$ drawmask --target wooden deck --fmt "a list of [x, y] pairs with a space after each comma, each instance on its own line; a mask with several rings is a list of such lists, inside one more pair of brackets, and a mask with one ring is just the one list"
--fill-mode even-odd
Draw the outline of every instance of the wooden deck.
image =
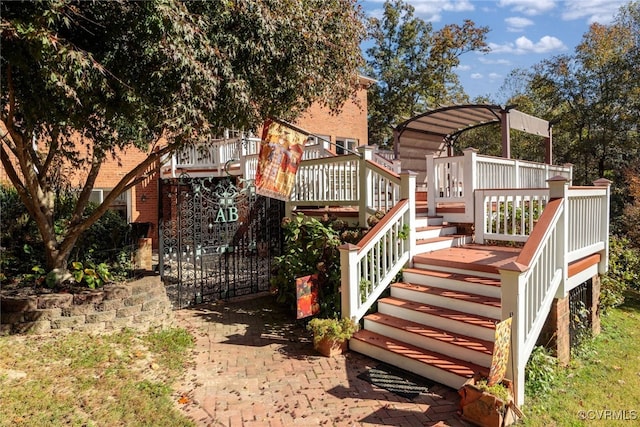
[[515, 260], [520, 252], [519, 248], [470, 244], [459, 247], [454, 247], [415, 256], [414, 261], [415, 263], [467, 269], [474, 271], [480, 271], [488, 273], [499, 273], [499, 269], [503, 266]]

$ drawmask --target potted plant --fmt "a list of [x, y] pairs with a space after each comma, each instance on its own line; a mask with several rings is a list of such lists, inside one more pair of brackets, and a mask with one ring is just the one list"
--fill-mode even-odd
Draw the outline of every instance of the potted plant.
[[307, 324], [307, 329], [313, 333], [314, 349], [327, 357], [331, 357], [335, 355], [344, 353], [347, 348], [347, 342], [358, 329], [358, 325], [351, 319], [346, 318], [342, 319], [314, 318]]
[[504, 379], [499, 383], [488, 387], [486, 378], [476, 375], [468, 380], [459, 390], [458, 392], [461, 397], [460, 404], [462, 412], [462, 419], [483, 427], [497, 427], [510, 425], [514, 423], [521, 414], [519, 410], [515, 405], [513, 397], [513, 390], [511, 381]]

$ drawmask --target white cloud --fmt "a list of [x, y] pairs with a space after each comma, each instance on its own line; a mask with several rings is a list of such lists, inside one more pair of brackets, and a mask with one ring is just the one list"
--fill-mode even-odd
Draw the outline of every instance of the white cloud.
[[469, 71], [471, 68], [471, 66], [467, 65], [460, 65], [456, 67], [456, 70], [461, 71]]
[[[442, 12], [469, 12], [475, 10], [475, 6], [471, 0], [404, 0], [415, 8], [415, 14], [426, 21], [433, 22], [439, 22], [442, 18]], [[370, 16], [381, 17], [383, 12], [383, 8], [377, 8], [368, 13]], [[367, 0], [366, 3], [384, 3], [384, 0]]]
[[607, 24], [611, 22], [614, 16], [618, 11], [620, 7], [628, 2], [627, 0], [569, 0], [563, 3], [564, 7], [562, 14], [562, 19], [567, 20], [573, 20], [584, 19], [590, 24], [597, 22], [603, 24]]
[[506, 59], [491, 59], [485, 56], [482, 56], [478, 58], [479, 62], [480, 62], [487, 65], [510, 65], [513, 63], [512, 62]]
[[550, 11], [556, 7], [556, 0], [499, 0], [498, 6], [502, 7], [506, 7], [513, 11], [522, 13], [529, 16], [541, 15]]
[[518, 17], [509, 17], [504, 19], [507, 26], [507, 31], [512, 32], [522, 32], [525, 28], [534, 24], [534, 22], [528, 18]]
[[482, 74], [478, 73], [474, 73], [469, 76], [473, 79], [482, 79], [484, 76]]
[[531, 53], [541, 54], [553, 52], [557, 52], [567, 50], [567, 46], [562, 41], [555, 37], [551, 36], [543, 36], [536, 44], [524, 36], [521, 36], [513, 43], [498, 44], [494, 43], [488, 43], [492, 53], [504, 53], [520, 55]]
[[503, 76], [502, 75], [498, 73], [493, 72], [488, 75], [489, 79], [494, 80], [498, 80], [503, 78]]

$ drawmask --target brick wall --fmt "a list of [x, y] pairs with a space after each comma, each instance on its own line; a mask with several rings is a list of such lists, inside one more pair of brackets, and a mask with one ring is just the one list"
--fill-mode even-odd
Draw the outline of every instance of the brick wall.
[[[558, 298], [554, 299], [551, 309], [536, 344], [550, 348], [558, 359], [561, 364], [567, 364], [570, 360], [571, 355], [570, 340], [570, 314], [569, 296], [561, 299]], [[598, 274], [592, 278], [591, 325], [593, 335], [598, 335], [601, 331], [599, 300], [601, 283]]]
[[367, 145], [368, 141], [367, 112], [367, 92], [364, 86], [357, 93], [355, 99], [351, 99], [345, 102], [340, 115], [334, 115], [327, 109], [316, 103], [304, 114], [295, 122], [296, 125], [307, 131], [320, 135], [331, 135], [331, 141], [335, 143], [337, 138], [352, 138], [357, 139], [360, 145]]

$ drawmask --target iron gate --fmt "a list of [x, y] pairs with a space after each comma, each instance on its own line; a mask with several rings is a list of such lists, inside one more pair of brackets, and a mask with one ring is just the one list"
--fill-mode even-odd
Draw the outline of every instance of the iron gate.
[[256, 195], [253, 182], [234, 177], [216, 178], [191, 178], [184, 175], [179, 178], [161, 180], [160, 233], [160, 270], [167, 292], [175, 308], [183, 308], [193, 304], [214, 301], [268, 290], [273, 258], [281, 253], [281, 241], [280, 224], [284, 210], [284, 202]]

